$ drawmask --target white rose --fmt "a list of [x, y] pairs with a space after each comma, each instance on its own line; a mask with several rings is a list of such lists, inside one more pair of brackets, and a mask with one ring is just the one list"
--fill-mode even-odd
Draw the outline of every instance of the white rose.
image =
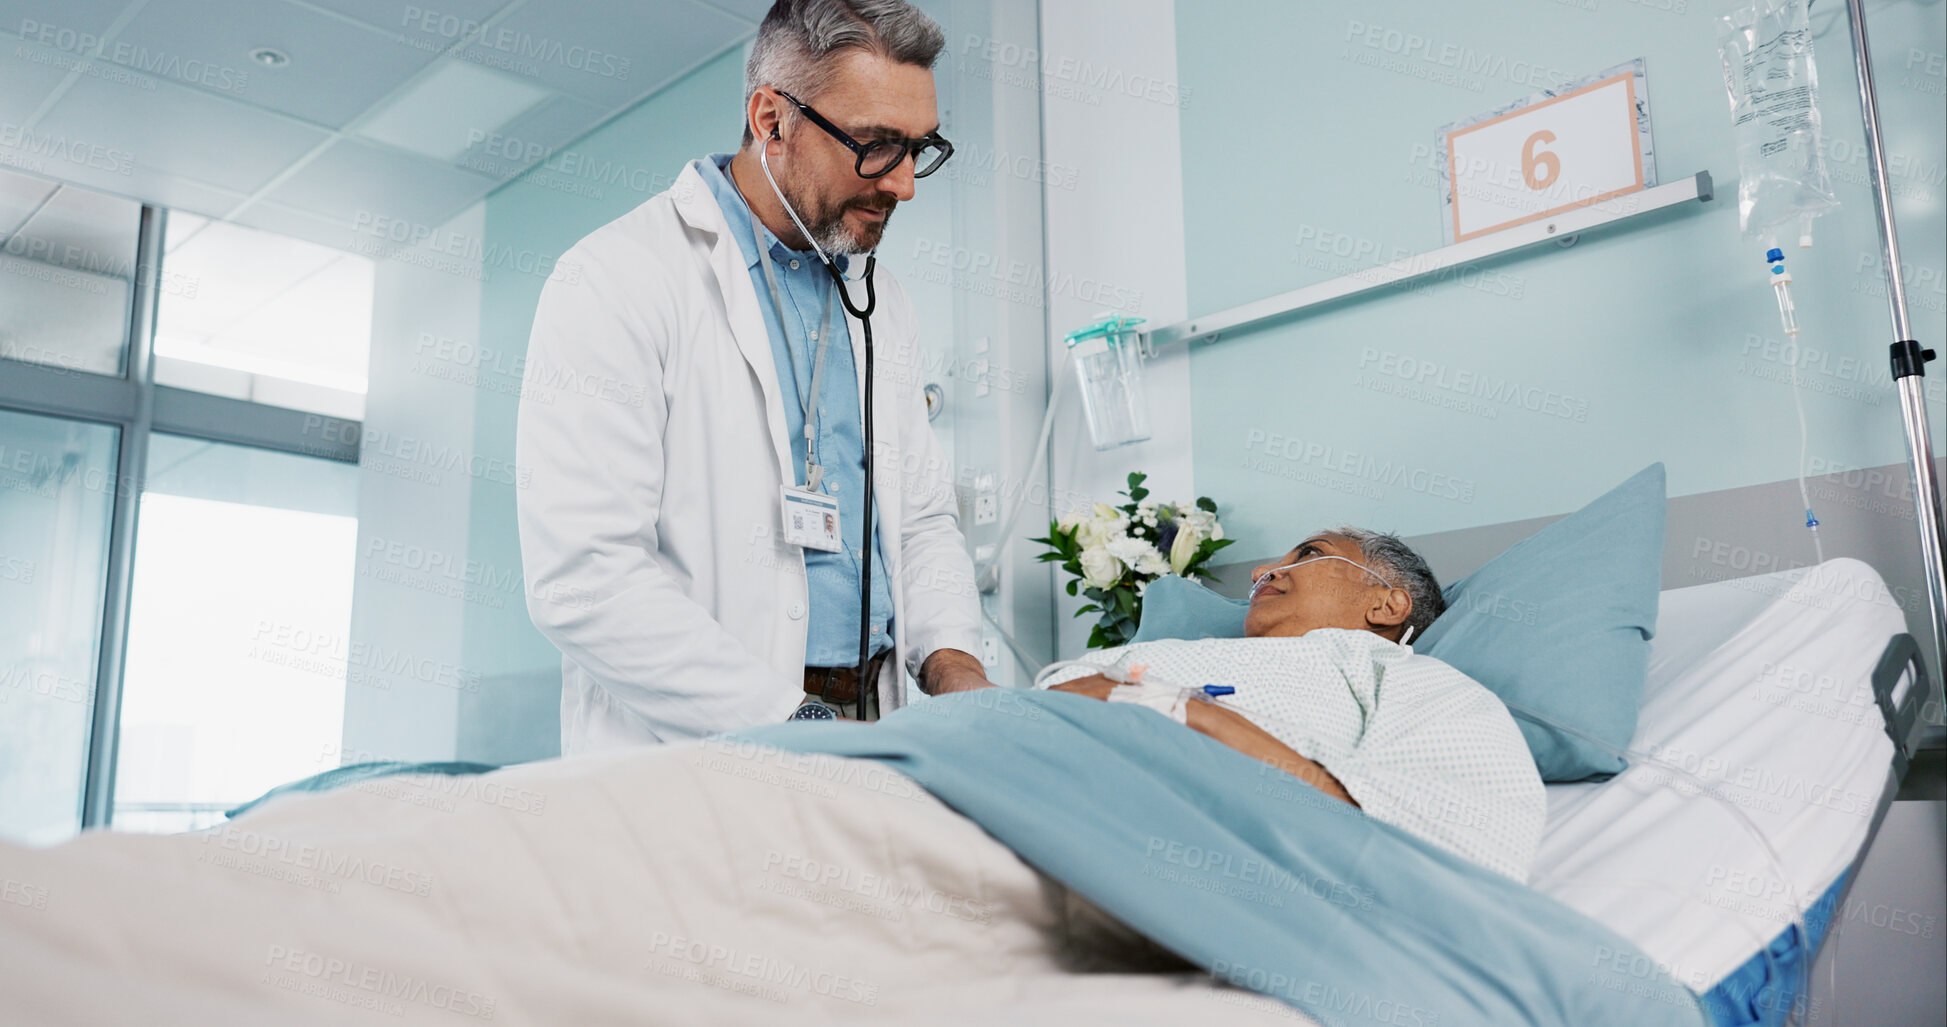
[[1082, 553], [1080, 559], [1084, 583], [1090, 587], [1104, 589], [1111, 587], [1121, 578], [1123, 571], [1123, 564], [1105, 549], [1092, 548]]
[[1091, 512], [1081, 507], [1077, 507], [1069, 511], [1058, 520], [1057, 527], [1063, 531], [1074, 531]]
[[1076, 536], [1077, 542], [1085, 548], [1097, 546], [1124, 534], [1128, 526], [1127, 518], [1122, 512], [1104, 504], [1096, 504], [1093, 513], [1078, 525]]

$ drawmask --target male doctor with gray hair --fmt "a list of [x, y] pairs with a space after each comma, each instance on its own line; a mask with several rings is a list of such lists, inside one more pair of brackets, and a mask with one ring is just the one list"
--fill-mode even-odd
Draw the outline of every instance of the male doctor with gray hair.
[[[520, 408], [516, 461], [531, 473], [517, 508], [530, 614], [563, 655], [562, 741], [564, 754], [689, 738], [805, 714], [866, 718], [901, 702], [904, 666], [930, 694], [989, 686], [976, 652], [981, 636], [972, 565], [957, 527], [950, 469], [925, 416], [917, 365], [916, 320], [902, 289], [883, 272], [876, 277], [872, 438], [875, 461], [872, 538], [865, 538], [864, 332], [823, 261], [855, 281], [896, 208], [952, 152], [940, 129], [932, 68], [945, 40], [938, 25], [903, 0], [778, 0], [764, 19], [747, 65], [742, 149], [691, 161], [671, 188], [588, 236], [561, 258], [582, 274], [548, 282], [536, 311]], [[867, 284], [853, 281], [852, 302], [865, 304]]]

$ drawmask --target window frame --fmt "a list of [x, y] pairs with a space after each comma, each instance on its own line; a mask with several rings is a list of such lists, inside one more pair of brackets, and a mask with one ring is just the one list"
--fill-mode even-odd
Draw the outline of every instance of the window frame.
[[116, 475], [81, 821], [84, 830], [108, 825], [112, 817], [138, 513], [151, 433], [158, 432], [355, 464], [359, 463], [362, 422], [154, 384], [154, 339], [167, 209], [145, 203], [141, 206], [136, 259], [122, 349], [122, 374], [111, 376], [0, 357], [0, 409], [112, 425], [120, 429], [116, 458]]

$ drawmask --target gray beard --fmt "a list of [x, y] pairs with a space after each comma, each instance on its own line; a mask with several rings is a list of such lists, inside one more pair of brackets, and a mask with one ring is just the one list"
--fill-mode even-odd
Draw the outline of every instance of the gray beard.
[[828, 254], [855, 256], [873, 253], [882, 239], [885, 226], [890, 223], [890, 212], [886, 219], [867, 229], [863, 240], [849, 231], [843, 221], [847, 208], [826, 209], [801, 203], [787, 191], [787, 196], [795, 207], [810, 214], [805, 225], [813, 241]]

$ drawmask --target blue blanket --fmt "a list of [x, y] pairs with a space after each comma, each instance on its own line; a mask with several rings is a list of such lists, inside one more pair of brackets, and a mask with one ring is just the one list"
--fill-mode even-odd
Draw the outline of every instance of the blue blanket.
[[1697, 999], [1621, 936], [1550, 898], [1329, 799], [1296, 779], [1142, 708], [1059, 693], [991, 689], [928, 700], [889, 715], [873, 728], [845, 723], [793, 722], [739, 732], [739, 738], [792, 751], [879, 760], [912, 778], [1040, 869], [1160, 944], [1227, 981], [1283, 1000], [1325, 1024], [1462, 1025], [1572, 1024], [1581, 1027], [1707, 1024]]

